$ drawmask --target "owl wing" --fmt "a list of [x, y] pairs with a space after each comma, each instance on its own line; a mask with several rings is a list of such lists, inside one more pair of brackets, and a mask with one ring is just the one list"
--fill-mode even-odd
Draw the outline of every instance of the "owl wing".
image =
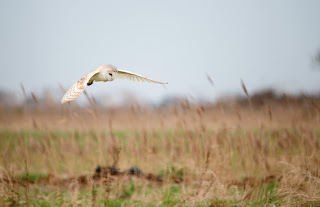
[[118, 71], [116, 75], [116, 78], [121, 79], [126, 79], [134, 81], [143, 82], [151, 82], [159, 84], [167, 84], [169, 83], [165, 83], [153, 80], [138, 74], [133, 73], [129, 71], [121, 70], [118, 69]]
[[62, 104], [65, 103], [70, 102], [74, 100], [79, 97], [84, 90], [88, 82], [91, 78], [93, 76], [98, 73], [99, 73], [99, 70], [97, 69], [95, 69], [84, 76], [71, 86], [68, 90], [64, 95], [62, 98], [61, 102]]

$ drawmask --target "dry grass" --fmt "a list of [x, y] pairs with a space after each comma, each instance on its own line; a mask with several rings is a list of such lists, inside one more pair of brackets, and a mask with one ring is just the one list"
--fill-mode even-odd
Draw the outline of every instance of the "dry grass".
[[[76, 106], [53, 107], [49, 109], [40, 105], [31, 110], [26, 107], [19, 110], [3, 111], [1, 116], [0, 149], [1, 156], [0, 165], [0, 205], [52, 206], [212, 206], [316, 206], [320, 204], [320, 121], [319, 100], [305, 97], [297, 99], [285, 97], [280, 99], [252, 96], [231, 103], [221, 101], [216, 105], [193, 105], [186, 101], [181, 101], [179, 105], [155, 109], [145, 108], [135, 105], [125, 110], [113, 109], [106, 110], [95, 107], [93, 102], [91, 107], [83, 109]], [[110, 173], [96, 180], [93, 175], [97, 165], [117, 167], [120, 171], [125, 171], [131, 166], [138, 166], [143, 172], [142, 176], [124, 174], [114, 175]]]

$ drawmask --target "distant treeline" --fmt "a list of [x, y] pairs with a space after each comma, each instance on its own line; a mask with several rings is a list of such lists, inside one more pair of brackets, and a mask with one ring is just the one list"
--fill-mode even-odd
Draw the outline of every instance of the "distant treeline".
[[[231, 105], [248, 106], [259, 107], [267, 104], [287, 104], [302, 103], [307, 100], [313, 102], [318, 102], [320, 99], [320, 93], [308, 94], [303, 93], [296, 95], [280, 93], [272, 89], [266, 89], [253, 93], [252, 95], [248, 94], [240, 94], [232, 96], [223, 96], [218, 98], [213, 102], [203, 101], [199, 101], [196, 103], [207, 107], [218, 105], [227, 107]], [[30, 110], [39, 109], [57, 109], [62, 107], [62, 106], [59, 100], [48, 93], [44, 93], [41, 95], [37, 95], [33, 92], [29, 93], [23, 93], [23, 95], [17, 96], [17, 94], [11, 93], [6, 91], [0, 90], [0, 110], [21, 110], [32, 109]], [[164, 98], [157, 104], [151, 106], [156, 108], [175, 107], [188, 105], [192, 104], [188, 98], [180, 96], [169, 96]], [[89, 105], [98, 108], [107, 108], [111, 106], [106, 106], [95, 98], [86, 94], [85, 94]], [[133, 98], [132, 104], [127, 102], [124, 103], [117, 106], [119, 107], [137, 105]], [[73, 102], [71, 106], [79, 108], [84, 107], [88, 107], [88, 105], [83, 106], [78, 104], [77, 102]], [[151, 107], [147, 104], [140, 104], [140, 107]], [[116, 106], [112, 106], [113, 108], [117, 108]]]

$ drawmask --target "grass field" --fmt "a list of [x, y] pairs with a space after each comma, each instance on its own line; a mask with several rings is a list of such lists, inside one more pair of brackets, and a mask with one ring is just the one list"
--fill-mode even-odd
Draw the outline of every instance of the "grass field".
[[[195, 105], [184, 102], [172, 107], [152, 109], [136, 106], [123, 110], [115, 109], [99, 109], [93, 106], [86, 108], [71, 106], [47, 109], [43, 107], [2, 110], [0, 137], [0, 206], [320, 206], [320, 119], [319, 100], [305, 97], [301, 99], [286, 99], [280, 100], [259, 98], [260, 102], [253, 98], [244, 103], [240, 102], [233, 104], [221, 102], [215, 105]], [[129, 168], [139, 169], [142, 173], [131, 173]], [[102, 166], [102, 172], [94, 172], [98, 165]], [[116, 169], [116, 174], [110, 169]]]

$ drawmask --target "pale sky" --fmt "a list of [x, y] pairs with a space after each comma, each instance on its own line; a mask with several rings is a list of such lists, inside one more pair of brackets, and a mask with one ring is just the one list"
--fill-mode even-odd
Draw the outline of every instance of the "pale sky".
[[[130, 82], [126, 80], [119, 80], [109, 83], [95, 83], [87, 88], [89, 94], [97, 96], [102, 94], [112, 96], [124, 91], [128, 94], [156, 102], [169, 95], [175, 94], [198, 97], [213, 96], [241, 92], [240, 78], [244, 80], [250, 93], [268, 86], [286, 92], [314, 92], [320, 90], [320, 72], [312, 63], [312, 56], [320, 49], [320, 1], [303, 0], [229, 1], [149, 1], [19, 1], [0, 1], [0, 62], [1, 74], [0, 89], [20, 92], [20, 81], [24, 84], [27, 91], [41, 92], [45, 88], [58, 88], [60, 84], [66, 89], [88, 72], [102, 64], [112, 64], [119, 68], [137, 73], [164, 82], [169, 82], [166, 88], [155, 84]], [[205, 75], [210, 74], [216, 88], [212, 88]], [[56, 94], [60, 100], [62, 94]]]

